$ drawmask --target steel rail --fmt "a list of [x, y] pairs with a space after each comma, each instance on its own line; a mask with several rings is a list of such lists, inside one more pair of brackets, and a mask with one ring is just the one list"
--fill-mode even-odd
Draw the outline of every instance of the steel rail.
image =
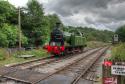
[[85, 74], [97, 61], [105, 52], [109, 47], [107, 48], [101, 53], [88, 65], [83, 72], [74, 79], [71, 84], [77, 84], [77, 83], [81, 77], [85, 75]]

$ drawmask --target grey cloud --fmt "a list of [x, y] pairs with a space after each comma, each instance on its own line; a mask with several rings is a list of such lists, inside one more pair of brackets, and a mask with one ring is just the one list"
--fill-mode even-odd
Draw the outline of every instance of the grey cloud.
[[[52, 0], [51, 2], [47, 4], [45, 9], [46, 9], [47, 12], [52, 12], [56, 13], [60, 15], [62, 20], [64, 21], [64, 23], [71, 25], [79, 25], [77, 24], [85, 26], [85, 24], [89, 25], [93, 25], [97, 26], [97, 24], [102, 24], [107, 28], [109, 28], [113, 30], [122, 25], [125, 24], [125, 10], [124, 12], [125, 6], [125, 0]], [[84, 21], [87, 23], [79, 23], [78, 21], [72, 20], [73, 19], [68, 17], [73, 16], [78, 15], [76, 14], [80, 14], [84, 16], [85, 14]], [[82, 18], [81, 18], [82, 20], [81, 21], [84, 19]], [[110, 24], [113, 23], [115, 24]]]
[[95, 24], [95, 21], [88, 17], [85, 17], [85, 21], [90, 24]]
[[124, 8], [125, 10], [125, 3], [122, 7], [122, 5], [119, 5], [119, 7], [113, 9], [112, 7], [112, 9], [100, 12], [100, 14], [101, 16], [107, 18], [115, 20], [113, 21], [118, 20], [125, 20], [125, 13]]
[[57, 13], [63, 16], [69, 16], [75, 13], [77, 13], [81, 11], [88, 10], [86, 9], [90, 10], [94, 8], [107, 8], [107, 4], [112, 0], [58, 0], [54, 1], [54, 2], [49, 4], [50, 8], [49, 6], [49, 10], [53, 10]]

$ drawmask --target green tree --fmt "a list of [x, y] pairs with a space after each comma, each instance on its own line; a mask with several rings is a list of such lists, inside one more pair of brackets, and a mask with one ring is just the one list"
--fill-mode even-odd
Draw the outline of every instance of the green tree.
[[119, 35], [119, 39], [120, 41], [125, 42], [125, 25], [123, 26], [122, 26], [116, 30], [116, 34], [118, 34]]
[[59, 15], [54, 14], [52, 15], [48, 15], [48, 19], [50, 24], [50, 29], [52, 30], [55, 26], [57, 22], [60, 22], [62, 25], [62, 23], [59, 17], [57, 16]]
[[[3, 1], [5, 0], [1, 1], [0, 2], [0, 47], [15, 47], [17, 45], [18, 41], [18, 37], [19, 35], [18, 36], [19, 30], [16, 25], [17, 25], [18, 19], [18, 12], [16, 8], [7, 1]], [[25, 44], [27, 43], [27, 39], [22, 33], [22, 43]]]
[[2, 24], [7, 23], [13, 24], [17, 24], [17, 13], [16, 8], [7, 1], [0, 1], [0, 26], [2, 26]]
[[29, 45], [35, 46], [34, 45], [34, 43], [36, 47], [37, 46], [44, 44], [44, 43], [46, 39], [44, 39], [42, 38], [47, 36], [46, 35], [45, 33], [47, 29], [48, 31], [48, 24], [45, 23], [47, 22], [44, 15], [44, 13], [43, 8], [41, 4], [36, 0], [30, 0], [27, 4], [27, 8], [23, 9], [25, 10], [21, 12], [22, 18], [22, 26], [23, 32], [29, 39]]

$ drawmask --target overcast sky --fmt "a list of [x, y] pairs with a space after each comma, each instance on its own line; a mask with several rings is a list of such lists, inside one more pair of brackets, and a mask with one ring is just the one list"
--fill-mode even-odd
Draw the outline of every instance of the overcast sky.
[[[114, 30], [120, 26], [125, 24], [125, 0], [38, 0], [39, 2], [43, 4], [43, 6], [45, 9], [46, 14], [54, 13], [58, 14], [61, 19], [65, 25], [82, 26], [90, 26], [94, 27], [98, 29], [105, 29]], [[7, 0], [11, 3], [17, 7], [18, 6], [25, 6], [28, 0]]]

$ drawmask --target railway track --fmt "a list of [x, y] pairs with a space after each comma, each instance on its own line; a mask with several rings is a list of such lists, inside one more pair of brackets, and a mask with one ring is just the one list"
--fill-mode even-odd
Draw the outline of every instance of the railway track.
[[98, 82], [99, 74], [100, 74], [102, 70], [101, 67], [100, 67], [103, 62], [103, 61], [105, 54], [103, 54], [103, 56], [98, 59], [95, 63], [87, 72], [88, 73], [86, 73], [82, 76], [82, 80], [83, 79], [91, 81]]
[[67, 57], [64, 59], [58, 60], [51, 63], [45, 64], [47, 65], [36, 67], [37, 68], [32, 68], [32, 70], [42, 73], [52, 73], [53, 74], [63, 69], [65, 68], [63, 67], [66, 67], [78, 61], [83, 58], [87, 57], [88, 55], [92, 54], [98, 50], [99, 49], [95, 49], [91, 51], [86, 53], [82, 54], [76, 56], [76, 55], [72, 57]]
[[[86, 68], [82, 70], [84, 71], [81, 71], [79, 75], [75, 78], [71, 84], [82, 84], [78, 81], [80, 81], [80, 79], [84, 79], [82, 80], [86, 79], [90, 81], [96, 81], [96, 74], [93, 72], [97, 71], [95, 70], [98, 65], [99, 62], [100, 64], [100, 59], [104, 54], [104, 52], [101, 53], [101, 51], [99, 54], [95, 54], [96, 57], [92, 58], [94, 59], [90, 61], [92, 62], [88, 65], [84, 67]], [[104, 51], [108, 50], [106, 49], [102, 50]], [[93, 84], [92, 82], [91, 84]]]
[[[37, 67], [43, 65], [48, 64], [55, 61], [63, 59], [66, 59], [66, 57], [58, 57], [60, 58], [52, 57], [45, 57], [47, 58], [42, 58], [29, 61], [21, 63], [16, 64], [12, 64], [6, 65], [4, 66], [10, 67], [14, 67], [20, 69], [31, 69], [35, 67]], [[91, 50], [91, 48], [87, 48], [82, 52], [84, 53], [90, 50]], [[80, 54], [79, 52], [78, 54]], [[70, 56], [72, 56], [71, 54]], [[74, 55], [73, 54], [73, 56], [74, 56]], [[70, 58], [70, 57], [69, 56], [69, 58]], [[67, 59], [68, 59], [68, 58], [67, 57]]]
[[[7, 68], [0, 69], [0, 74], [2, 78], [3, 79], [1, 83], [0, 84], [35, 84], [39, 83], [37, 84], [42, 84], [42, 80], [45, 80], [51, 77], [56, 74], [63, 74], [61, 73], [65, 74], [62, 72], [67, 72], [64, 70], [68, 70], [69, 66], [79, 65], [76, 63], [78, 63], [82, 60], [85, 59], [89, 58], [88, 57], [92, 60], [93, 59], [89, 57], [91, 56], [91, 55], [95, 54], [95, 52], [99, 54], [100, 53], [100, 54], [103, 53], [103, 50], [107, 49], [106, 48], [102, 49], [101, 48], [102, 52], [99, 52], [97, 51], [101, 49], [94, 49], [86, 52], [84, 54], [80, 54], [75, 57], [74, 55], [73, 57], [69, 59], [70, 58], [58, 60], [55, 61], [52, 60], [55, 60], [56, 59], [51, 60], [54, 61], [53, 62], [49, 62], [49, 60], [47, 64], [47, 62], [45, 62], [42, 64], [34, 65], [30, 66], [28, 65], [26, 63], [25, 67], [26, 66], [24, 69], [24, 64], [22, 69], [19, 69], [21, 68], [16, 66], [15, 68], [11, 67], [7, 67]], [[75, 67], [74, 70], [77, 68], [79, 67]], [[4, 81], [3, 83], [3, 80], [7, 80], [6, 81], [6, 82]], [[29, 70], [29, 68], [31, 69], [33, 70]], [[28, 67], [28, 68], [27, 70], [27, 65]], [[94, 60], [94, 55], [93, 58]], [[85, 65], [84, 63], [83, 65]], [[77, 77], [76, 75], [75, 77]], [[50, 84], [52, 84], [51, 82]], [[58, 84], [57, 82], [56, 84]], [[86, 61], [87, 63], [87, 60]], [[85, 66], [84, 67], [85, 69]]]
[[[92, 65], [94, 65], [94, 64], [102, 55], [106, 49], [107, 48], [103, 48], [103, 49], [100, 50], [100, 48], [98, 52], [97, 50], [96, 53], [90, 54], [87, 56], [83, 57], [83, 58], [78, 60], [75, 62], [70, 64], [62, 69], [59, 70], [54, 73], [48, 78], [46, 80], [42, 81], [39, 83], [37, 84], [77, 84], [77, 83], [81, 77], [85, 75], [88, 70], [89, 70]], [[83, 84], [88, 84], [86, 83], [80, 83]], [[65, 78], [64, 79], [64, 80], [61, 79]]]

